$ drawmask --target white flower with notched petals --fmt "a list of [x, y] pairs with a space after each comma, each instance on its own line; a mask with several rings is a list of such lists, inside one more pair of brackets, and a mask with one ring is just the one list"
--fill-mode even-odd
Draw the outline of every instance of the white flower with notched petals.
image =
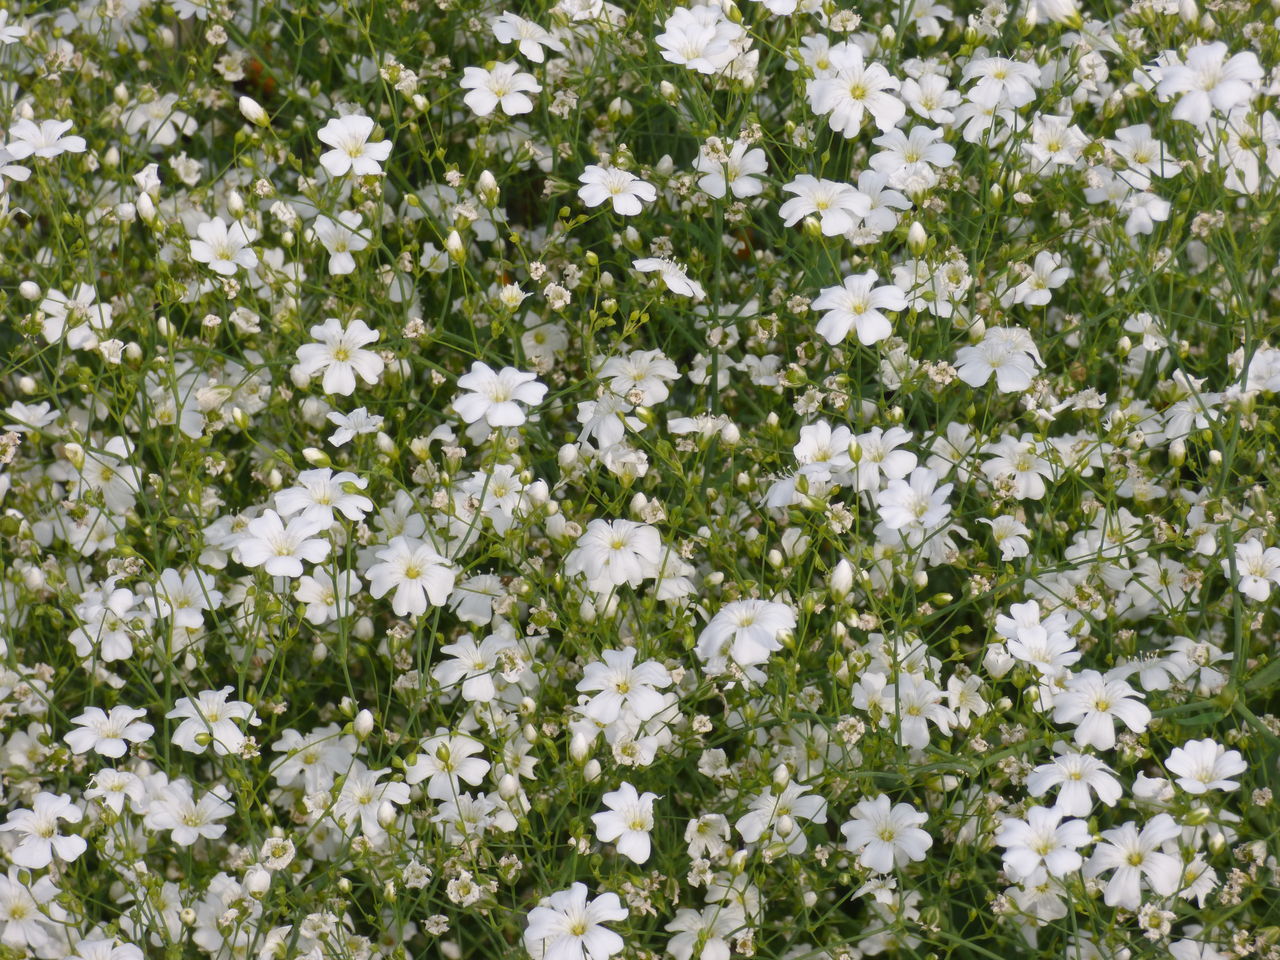
[[330, 255], [328, 270], [331, 276], [348, 275], [355, 271], [356, 263], [352, 254], [366, 249], [370, 241], [369, 233], [361, 232], [362, 215], [354, 209], [340, 212], [335, 220], [323, 215], [317, 216], [312, 227], [315, 237], [325, 248]]
[[96, 707], [90, 707], [71, 721], [79, 728], [66, 734], [64, 739], [74, 754], [83, 754], [92, 751], [109, 758], [116, 759], [124, 756], [130, 743], [146, 742], [154, 732], [154, 727], [142, 719], [147, 715], [145, 710], [118, 704], [108, 712]]
[[78, 823], [83, 819], [83, 812], [71, 799], [70, 794], [55, 794], [42, 791], [35, 796], [32, 809], [16, 809], [10, 812], [7, 821], [0, 825], [0, 831], [13, 833], [17, 838], [17, 845], [7, 854], [14, 864], [33, 870], [49, 867], [55, 857], [64, 862], [73, 862], [87, 850], [87, 842], [80, 836], [59, 834], [59, 822]]
[[[1264, 548], [1263, 544], [1254, 537], [1235, 544], [1235, 568], [1240, 592], [1251, 599], [1261, 602], [1268, 600], [1273, 585], [1280, 585], [1280, 548], [1274, 547]], [[1225, 558], [1221, 563], [1225, 575], [1231, 577], [1231, 563]]]
[[545, 58], [544, 48], [557, 52], [565, 52], [564, 44], [539, 24], [507, 11], [492, 21], [491, 28], [495, 38], [501, 43], [517, 43], [519, 52], [529, 60], [541, 64]]
[[464, 102], [477, 116], [488, 117], [498, 106], [508, 116], [530, 113], [533, 109], [533, 101], [525, 94], [540, 92], [541, 86], [532, 75], [521, 71], [518, 64], [511, 62], [498, 62], [490, 69], [479, 67], [466, 67], [460, 86], [469, 91], [464, 97]]
[[1057, 723], [1076, 724], [1075, 742], [1082, 747], [1091, 746], [1100, 750], [1109, 750], [1115, 746], [1115, 722], [1119, 720], [1135, 733], [1143, 733], [1151, 719], [1151, 711], [1141, 701], [1142, 693], [1134, 690], [1123, 680], [1107, 677], [1094, 670], [1086, 670], [1069, 678], [1065, 691], [1055, 695], [1053, 720]]
[[398, 535], [374, 555], [380, 561], [368, 570], [371, 597], [381, 598], [393, 589], [392, 607], [397, 616], [418, 615], [425, 613], [429, 601], [432, 606], [443, 606], [448, 603], [456, 579], [456, 566], [424, 541]]
[[381, 164], [388, 159], [392, 146], [390, 141], [368, 142], [376, 123], [370, 118], [358, 113], [329, 120], [317, 135], [319, 140], [331, 148], [320, 156], [320, 163], [332, 177], [338, 177], [350, 173], [356, 176], [380, 176], [383, 172]]
[[188, 752], [202, 754], [211, 745], [215, 754], [221, 756], [238, 753], [248, 739], [236, 721], [242, 721], [255, 726], [261, 722], [248, 702], [227, 699], [235, 692], [231, 685], [218, 690], [204, 690], [192, 698], [181, 698], [164, 717], [181, 721], [170, 736], [173, 744]]
[[881, 794], [875, 797], [862, 800], [853, 808], [851, 820], [842, 825], [841, 829], [846, 841], [846, 849], [857, 855], [860, 865], [876, 873], [889, 873], [897, 866], [904, 866], [910, 862], [923, 860], [932, 843], [932, 838], [922, 827], [929, 817], [906, 803], [893, 804], [887, 795]]
[[1166, 768], [1178, 778], [1174, 782], [1186, 792], [1195, 795], [1203, 794], [1211, 790], [1231, 791], [1239, 788], [1239, 782], [1233, 779], [1246, 771], [1249, 767], [1238, 750], [1229, 750], [1209, 737], [1201, 740], [1192, 740], [1173, 750], [1165, 764]]
[[249, 245], [257, 236], [257, 231], [238, 220], [228, 225], [220, 216], [199, 224], [196, 228], [196, 239], [190, 240], [190, 254], [194, 261], [207, 264], [212, 271], [224, 276], [233, 276], [239, 268], [252, 269], [258, 265], [257, 255]]
[[884, 311], [895, 312], [902, 310], [908, 305], [903, 290], [891, 284], [877, 284], [878, 276], [874, 270], [846, 277], [842, 285], [824, 288], [812, 304], [814, 309], [825, 311], [815, 331], [832, 345], [842, 343], [853, 329], [862, 345], [870, 345], [886, 339], [892, 334], [892, 326]]
[[245, 533], [236, 544], [235, 550], [238, 561], [248, 567], [260, 567], [271, 576], [295, 578], [304, 575], [303, 561], [315, 564], [322, 562], [330, 553], [330, 541], [317, 536], [327, 528], [327, 523], [301, 517], [291, 517], [286, 527], [277, 511], [267, 510], [263, 515], [249, 522]]
[[1167, 897], [1178, 891], [1183, 875], [1183, 864], [1179, 856], [1164, 852], [1162, 848], [1180, 835], [1181, 829], [1169, 814], [1160, 813], [1140, 829], [1134, 821], [1102, 832], [1104, 843], [1100, 843], [1084, 867], [1084, 877], [1096, 877], [1108, 871], [1113, 871], [1105, 889], [1104, 898], [1106, 905], [1136, 911], [1142, 903], [1141, 886], [1144, 879], [1151, 890], [1162, 897]]
[[544, 399], [548, 388], [537, 380], [536, 375], [507, 366], [496, 372], [484, 362], [476, 361], [469, 372], [458, 379], [458, 386], [465, 392], [453, 401], [454, 410], [469, 424], [483, 420], [492, 428], [520, 426], [526, 422], [527, 415], [523, 406], [536, 406]]
[[591, 819], [595, 825], [597, 839], [604, 843], [614, 843], [619, 853], [638, 864], [643, 864], [648, 860], [651, 850], [650, 832], [654, 824], [654, 801], [659, 799], [658, 795], [648, 792], [640, 794], [631, 783], [623, 782], [619, 789], [603, 794], [603, 801], [607, 809], [593, 815]]
[[628, 914], [616, 894], [609, 892], [589, 900], [586, 885], [575, 882], [569, 889], [557, 892], [542, 900], [529, 914], [523, 938], [526, 948], [532, 956], [541, 960], [606, 960], [623, 950], [625, 944], [621, 936], [603, 925], [608, 922], [625, 920]]
[[310, 327], [310, 335], [316, 342], [299, 346], [296, 351], [298, 373], [305, 377], [311, 377], [323, 370], [322, 388], [326, 394], [350, 396], [357, 387], [357, 376], [370, 386], [377, 386], [386, 364], [375, 351], [363, 349], [380, 338], [380, 333], [370, 328], [360, 319], [353, 319], [345, 328], [338, 318], [327, 318], [325, 323]]
[[628, 171], [613, 167], [607, 167], [591, 164], [586, 167], [578, 179], [582, 185], [578, 191], [579, 197], [587, 207], [596, 207], [610, 201], [614, 212], [623, 216], [633, 216], [642, 212], [644, 202], [652, 202], [657, 198], [654, 186]]

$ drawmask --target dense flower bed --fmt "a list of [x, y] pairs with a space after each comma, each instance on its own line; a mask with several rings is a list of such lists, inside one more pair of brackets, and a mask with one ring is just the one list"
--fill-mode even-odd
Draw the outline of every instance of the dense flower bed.
[[923, 957], [1280, 958], [1278, 767], [1280, 260], [1280, 24], [1271, 5], [1225, 0], [882, 2], [751, 0], [699, 3], [257, 0], [12, 0], [0, 12], [0, 769], [0, 958], [518, 958], [546, 960]]

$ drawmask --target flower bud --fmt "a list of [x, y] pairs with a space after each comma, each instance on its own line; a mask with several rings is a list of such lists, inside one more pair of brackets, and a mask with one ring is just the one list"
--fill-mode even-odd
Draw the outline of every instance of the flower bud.
[[784, 790], [791, 781], [791, 773], [786, 763], [779, 763], [772, 772], [771, 778], [774, 785], [779, 791]]
[[797, 827], [795, 819], [790, 814], [784, 814], [777, 820], [777, 834], [781, 837], [786, 838], [791, 836], [795, 831]]
[[853, 570], [847, 559], [842, 558], [828, 574], [828, 588], [833, 598], [841, 601], [851, 591], [853, 584]]
[[587, 738], [581, 733], [576, 733], [572, 736], [569, 748], [569, 753], [574, 762], [581, 764], [586, 760], [589, 755], [590, 749], [590, 744]]
[[249, 868], [246, 873], [243, 885], [250, 896], [257, 900], [262, 900], [269, 890], [271, 883], [271, 874], [261, 866], [255, 864]]
[[361, 709], [354, 719], [354, 729], [357, 736], [362, 740], [368, 737], [372, 732], [374, 728], [374, 718], [372, 713], [367, 709]]
[[914, 255], [918, 256], [923, 253], [927, 245], [928, 238], [927, 234], [922, 225], [917, 221], [913, 221], [908, 230], [907, 237], [907, 242], [908, 248]]
[[509, 801], [515, 798], [519, 792], [519, 779], [512, 774], [508, 773], [503, 775], [499, 782], [498, 789], [499, 794], [502, 799]]
[[729, 446], [735, 446], [741, 441], [741, 432], [735, 423], [730, 422], [721, 427], [720, 436], [722, 442]]
[[485, 206], [492, 208], [497, 204], [500, 194], [498, 185], [495, 176], [485, 168], [478, 177], [476, 191]]
[[247, 96], [241, 96], [238, 102], [239, 110], [246, 120], [263, 128], [269, 124], [269, 118], [264, 108], [252, 98]]
[[389, 829], [395, 824], [397, 816], [397, 808], [391, 801], [385, 800], [380, 803], [377, 813], [377, 818], [379, 825], [385, 829]]
[[25, 299], [31, 301], [38, 299], [41, 295], [41, 289], [39, 285], [30, 280], [25, 280], [19, 284], [19, 294]]
[[583, 771], [584, 780], [589, 783], [594, 782], [601, 776], [601, 765], [599, 761], [593, 758], [584, 766]]
[[446, 240], [445, 248], [448, 254], [455, 262], [460, 264], [466, 260], [466, 248], [457, 230], [451, 230]]

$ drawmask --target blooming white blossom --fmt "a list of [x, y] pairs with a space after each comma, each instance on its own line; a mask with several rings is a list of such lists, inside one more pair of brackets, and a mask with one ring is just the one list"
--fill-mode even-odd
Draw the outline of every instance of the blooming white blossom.
[[637, 864], [643, 864], [649, 859], [651, 848], [650, 834], [654, 824], [654, 803], [659, 797], [651, 792], [640, 794], [631, 783], [623, 782], [617, 790], [606, 792], [602, 798], [606, 809], [595, 814], [591, 818], [595, 826], [597, 839], [605, 843], [614, 843], [619, 853]]
[[858, 863], [875, 873], [889, 873], [897, 866], [904, 866], [911, 862], [923, 860], [932, 843], [932, 837], [921, 827], [928, 819], [927, 815], [906, 803], [893, 803], [887, 795], [881, 793], [875, 797], [862, 800], [852, 810], [851, 819], [841, 826], [848, 850], [858, 855]]

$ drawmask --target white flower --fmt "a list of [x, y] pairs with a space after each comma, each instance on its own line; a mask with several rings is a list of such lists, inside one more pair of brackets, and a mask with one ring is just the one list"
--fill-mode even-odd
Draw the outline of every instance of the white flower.
[[597, 839], [604, 843], [615, 843], [618, 852], [639, 865], [648, 861], [651, 849], [650, 833], [654, 824], [653, 806], [659, 795], [648, 792], [640, 795], [632, 784], [623, 782], [618, 789], [604, 794], [603, 801], [607, 809], [590, 817], [595, 825]]
[[30, 869], [43, 869], [51, 864], [55, 856], [65, 862], [76, 861], [87, 848], [86, 840], [78, 836], [67, 836], [59, 833], [59, 820], [78, 824], [83, 818], [83, 811], [72, 802], [70, 795], [41, 791], [35, 797], [32, 809], [16, 809], [10, 812], [7, 821], [0, 825], [0, 831], [15, 833], [18, 839], [17, 844], [8, 854], [14, 864]]
[[352, 274], [357, 264], [351, 253], [365, 250], [370, 243], [368, 234], [359, 232], [362, 222], [362, 215], [353, 209], [339, 213], [336, 220], [323, 215], [317, 216], [312, 227], [314, 234], [330, 255], [328, 267], [329, 273], [334, 276]]
[[[24, 884], [19, 865], [12, 865], [7, 874], [0, 874], [0, 943], [24, 956], [44, 956], [61, 955], [66, 948], [66, 934], [63, 925], [69, 923], [66, 912], [55, 899], [61, 892], [50, 876], [46, 875], [34, 880], [28, 879]], [[48, 952], [51, 945], [57, 953]]]
[[1012, 515], [1002, 515], [995, 518], [979, 518], [979, 522], [990, 526], [993, 538], [1001, 553], [1001, 560], [1007, 562], [1029, 555], [1029, 546], [1026, 539], [1031, 533], [1028, 527]]
[[637, 650], [633, 647], [627, 647], [620, 650], [606, 650], [601, 653], [601, 660], [588, 663], [576, 688], [580, 692], [597, 692], [586, 705], [583, 713], [600, 724], [612, 724], [626, 708], [638, 719], [643, 722], [654, 716], [665, 707], [666, 701], [658, 689], [671, 685], [671, 676], [666, 667], [653, 659], [636, 665]]
[[659, 350], [634, 350], [622, 356], [610, 357], [600, 368], [598, 376], [609, 381], [610, 389], [620, 397], [626, 397], [635, 389], [644, 394], [640, 402], [645, 405], [651, 405], [665, 401], [670, 396], [667, 382], [679, 379], [680, 375], [677, 366]]
[[356, 436], [377, 432], [383, 422], [382, 416], [369, 414], [366, 407], [359, 407], [346, 414], [334, 411], [328, 413], [326, 419], [339, 427], [329, 438], [329, 442], [337, 446], [343, 446]]
[[697, 960], [729, 960], [731, 953], [730, 941], [746, 924], [744, 913], [737, 903], [709, 905], [701, 909], [680, 908], [677, 912], [675, 918], [665, 925], [664, 930], [677, 934], [667, 943], [667, 951], [677, 960], [693, 960], [697, 950]]
[[38, 123], [28, 119], [18, 119], [8, 129], [8, 142], [4, 145], [10, 157], [16, 160], [22, 160], [32, 156], [43, 158], [52, 158], [66, 152], [79, 153], [84, 152], [88, 146], [81, 136], [64, 136], [72, 126], [72, 121], [45, 120]]
[[569, 889], [557, 892], [542, 900], [528, 915], [524, 938], [525, 947], [536, 960], [605, 960], [622, 951], [624, 944], [622, 937], [602, 925], [607, 922], [625, 920], [629, 914], [622, 906], [616, 894], [606, 893], [588, 901], [586, 885], [575, 882]]
[[466, 392], [453, 400], [453, 407], [466, 423], [475, 423], [483, 419], [489, 426], [494, 428], [519, 426], [526, 422], [527, 415], [520, 405], [535, 406], [545, 397], [548, 387], [538, 381], [535, 374], [520, 371], [512, 367], [505, 367], [496, 372], [482, 361], [475, 361], [468, 373], [458, 379], [458, 386]]
[[337, 318], [327, 318], [324, 323], [310, 327], [310, 336], [317, 342], [303, 345], [296, 350], [298, 372], [306, 378], [324, 370], [322, 386], [325, 393], [350, 397], [357, 385], [357, 374], [367, 385], [376, 386], [386, 365], [378, 354], [363, 347], [378, 340], [381, 334], [370, 328], [360, 319], [353, 319], [345, 328]]
[[286, 527], [277, 511], [267, 509], [262, 516], [248, 522], [246, 532], [236, 545], [236, 556], [241, 563], [248, 567], [262, 567], [268, 575], [294, 578], [302, 576], [304, 571], [302, 560], [314, 564], [322, 562], [330, 553], [330, 541], [316, 536], [326, 530], [328, 523], [300, 517], [291, 518]]
[[564, 53], [565, 45], [544, 28], [538, 24], [507, 11], [493, 20], [491, 28], [495, 38], [501, 43], [517, 42], [519, 52], [533, 62], [542, 63], [546, 57], [543, 48]]
[[359, 521], [374, 508], [373, 501], [355, 491], [367, 488], [368, 480], [348, 471], [335, 473], [328, 467], [299, 472], [295, 485], [275, 494], [276, 508], [282, 517], [298, 513], [303, 519], [320, 522], [325, 530], [335, 521], [335, 510], [351, 521]]
[[391, 775], [391, 769], [371, 770], [357, 760], [352, 762], [338, 797], [333, 803], [332, 816], [352, 836], [357, 827], [364, 836], [375, 842], [386, 836], [386, 830], [382, 823], [384, 807], [393, 810], [410, 802], [410, 788], [405, 782], [381, 782], [383, 778]]
[[380, 176], [383, 172], [381, 164], [388, 159], [392, 146], [391, 141], [367, 142], [376, 125], [370, 117], [356, 114], [330, 119], [317, 135], [319, 140], [332, 148], [321, 155], [320, 162], [332, 177], [343, 176], [349, 172], [356, 176]]
[[1000, 57], [973, 58], [965, 65], [962, 75], [964, 81], [977, 80], [968, 93], [969, 99], [978, 104], [1019, 108], [1029, 103], [1035, 98], [1036, 89], [1040, 82], [1040, 70], [1036, 65]]
[[1025, 330], [1015, 327], [988, 327], [980, 344], [960, 348], [957, 352], [957, 371], [961, 380], [973, 387], [983, 386], [995, 373], [998, 389], [1002, 392], [1020, 392], [1029, 388], [1038, 369], [1044, 365], [1034, 342]]
[[199, 629], [205, 625], [204, 611], [217, 608], [222, 602], [224, 595], [214, 587], [211, 577], [196, 569], [188, 570], [184, 575], [171, 568], [165, 568], [155, 586], [151, 601], [157, 617], [169, 617], [176, 628]]
[[1145, 878], [1151, 889], [1162, 897], [1170, 896], [1177, 891], [1182, 881], [1183, 867], [1181, 859], [1177, 856], [1162, 852], [1160, 848], [1180, 835], [1181, 829], [1167, 813], [1154, 816], [1139, 832], [1136, 822], [1131, 821], [1101, 833], [1105, 843], [1100, 843], [1084, 867], [1085, 877], [1095, 877], [1109, 870], [1115, 870], [1105, 888], [1104, 903], [1136, 912], [1141, 903], [1141, 881]]
[[144, 825], [151, 830], [168, 830], [173, 843], [180, 847], [190, 846], [201, 838], [216, 840], [226, 832], [226, 825], [219, 822], [237, 811], [226, 785], [217, 782], [196, 801], [191, 783], [183, 778], [166, 785], [159, 794], [151, 799], [144, 818]]
[[256, 726], [260, 721], [251, 705], [244, 701], [227, 700], [235, 689], [229, 685], [219, 690], [204, 690], [192, 698], [180, 698], [164, 717], [182, 721], [173, 732], [171, 738], [173, 744], [188, 752], [202, 754], [211, 744], [215, 754], [222, 756], [239, 753], [247, 738], [235, 721], [241, 720]]
[[589, 588], [598, 593], [605, 593], [624, 584], [635, 587], [645, 580], [656, 577], [661, 567], [663, 549], [658, 531], [650, 525], [622, 519], [613, 521], [594, 519], [590, 523], [565, 561], [565, 572], [571, 576], [579, 573], [586, 574]]
[[[1239, 591], [1251, 599], [1262, 602], [1269, 598], [1273, 584], [1280, 585], [1280, 548], [1275, 547], [1265, 548], [1259, 540], [1253, 537], [1235, 544], [1235, 563]], [[1231, 577], [1230, 562], [1225, 559], [1221, 561], [1224, 574]]]
[[860, 219], [871, 212], [871, 199], [847, 183], [817, 178], [806, 174], [797, 177], [783, 187], [784, 192], [796, 195], [781, 205], [778, 213], [783, 217], [785, 226], [793, 226], [804, 217], [813, 214], [818, 214], [821, 233], [825, 236], [839, 236], [852, 230]]
[[782, 649], [781, 635], [795, 629], [797, 622], [795, 611], [786, 604], [750, 598], [732, 602], [722, 607], [701, 632], [695, 651], [711, 674], [723, 673], [729, 660], [745, 672], [748, 678], [758, 683], [763, 682], [765, 674], [756, 668], [767, 661], [772, 653]]
[[796, 818], [819, 824], [827, 823], [827, 801], [819, 795], [804, 796], [813, 788], [791, 781], [777, 795], [769, 788], [753, 798], [749, 806], [749, 812], [739, 819], [735, 826], [745, 842], [758, 843], [763, 836], [765, 845], [781, 844], [789, 854], [798, 855], [807, 849], [807, 838]]
[[1235, 107], [1248, 104], [1255, 94], [1255, 85], [1264, 78], [1264, 72], [1252, 50], [1238, 53], [1227, 59], [1228, 48], [1224, 42], [1195, 45], [1188, 50], [1184, 62], [1160, 67], [1157, 93], [1163, 97], [1181, 94], [1172, 114], [1173, 118], [1187, 121], [1198, 126], [1205, 125], [1214, 110], [1225, 115]]
[[634, 216], [642, 212], [642, 202], [653, 202], [656, 198], [656, 188], [628, 171], [613, 167], [607, 167], [591, 164], [585, 168], [579, 179], [582, 184], [578, 192], [580, 199], [589, 207], [596, 207], [611, 200], [614, 212], [623, 216]]
[[1144, 695], [1134, 690], [1123, 680], [1105, 677], [1095, 670], [1086, 670], [1069, 678], [1066, 690], [1054, 696], [1054, 722], [1076, 724], [1075, 741], [1079, 746], [1092, 746], [1100, 750], [1111, 750], [1115, 744], [1115, 720], [1119, 720], [1137, 734], [1144, 731], [1151, 719], [1151, 712], [1139, 699]]
[[500, 654], [514, 646], [513, 637], [503, 632], [499, 632], [486, 637], [480, 644], [469, 634], [465, 634], [455, 642], [441, 647], [441, 653], [450, 659], [441, 662], [433, 668], [432, 675], [445, 691], [460, 684], [461, 696], [468, 702], [484, 703], [491, 702], [497, 695], [493, 674], [501, 672]]
[[405, 780], [410, 786], [427, 780], [426, 792], [429, 798], [443, 801], [454, 799], [462, 792], [461, 781], [473, 786], [480, 784], [490, 769], [490, 762], [474, 755], [483, 753], [483, 744], [464, 734], [454, 734], [442, 729], [420, 743], [415, 761], [405, 765]]
[[466, 67], [460, 86], [469, 91], [464, 97], [464, 102], [477, 116], [488, 117], [498, 106], [508, 116], [530, 113], [533, 109], [533, 101], [525, 94], [540, 91], [541, 87], [532, 75], [520, 71], [518, 64], [511, 62], [498, 62], [490, 69], [478, 67]]
[[1169, 771], [1177, 776], [1176, 784], [1189, 794], [1198, 795], [1215, 789], [1227, 791], [1238, 789], [1241, 784], [1232, 778], [1244, 773], [1249, 768], [1239, 751], [1229, 750], [1209, 737], [1201, 740], [1191, 740], [1171, 752], [1165, 766]]
[[827, 115], [830, 128], [848, 138], [855, 137], [862, 128], [865, 115], [869, 113], [881, 131], [892, 130], [905, 114], [905, 106], [892, 92], [899, 90], [899, 81], [877, 63], [865, 64], [863, 50], [854, 43], [844, 43], [832, 48], [829, 58], [835, 73], [807, 80], [806, 91], [811, 108], [817, 115]]
[[257, 232], [238, 219], [229, 226], [220, 216], [199, 224], [196, 228], [197, 239], [190, 240], [190, 252], [193, 260], [206, 264], [216, 273], [226, 276], [233, 276], [239, 268], [252, 269], [258, 265], [257, 255], [249, 245], [257, 236]]
[[142, 720], [146, 715], [146, 710], [119, 705], [107, 712], [97, 707], [89, 707], [71, 722], [80, 728], [66, 734], [64, 738], [74, 754], [82, 754], [92, 751], [109, 758], [118, 758], [124, 756], [128, 749], [128, 742], [146, 742], [154, 732], [154, 726]]
[[1063, 822], [1061, 810], [1034, 805], [1026, 810], [1026, 819], [1005, 818], [995, 836], [996, 843], [1005, 848], [1004, 866], [1014, 880], [1029, 878], [1041, 866], [1053, 877], [1060, 877], [1081, 867], [1083, 860], [1077, 849], [1091, 842], [1091, 835], [1085, 821], [1080, 819], [1069, 819]]
[[902, 289], [890, 284], [876, 285], [878, 277], [875, 271], [870, 270], [862, 274], [845, 277], [842, 286], [824, 288], [812, 304], [813, 309], [826, 311], [815, 329], [827, 342], [834, 345], [844, 341], [851, 329], [856, 331], [859, 341], [864, 345], [870, 345], [888, 338], [892, 333], [892, 326], [882, 311], [901, 311], [908, 305]]
[[852, 819], [841, 826], [848, 851], [858, 854], [859, 864], [876, 873], [889, 873], [897, 866], [903, 866], [910, 862], [923, 860], [932, 843], [932, 837], [920, 827], [928, 820], [927, 815], [906, 803], [892, 804], [888, 795], [880, 794], [874, 798], [864, 799], [857, 804], [851, 813]]
[[456, 570], [454, 564], [422, 540], [398, 535], [374, 555], [381, 562], [374, 565], [367, 571], [371, 597], [380, 598], [395, 588], [392, 607], [397, 616], [425, 614], [429, 600], [432, 606], [444, 606], [448, 601], [455, 582]]
[[903, 531], [905, 535], [918, 537], [942, 524], [950, 514], [948, 499], [954, 485], [949, 483], [938, 486], [938, 475], [926, 467], [915, 467], [907, 478], [893, 479], [876, 497], [876, 505], [882, 520], [889, 529]]
[[687, 278], [685, 266], [667, 258], [641, 258], [633, 261], [633, 267], [641, 273], [659, 272], [667, 289], [674, 293], [700, 300], [705, 297], [705, 291], [699, 282]]
[[1068, 632], [1069, 624], [1064, 613], [1057, 610], [1042, 620], [1038, 602], [1033, 600], [1025, 603], [1011, 605], [1009, 615], [998, 614], [996, 618], [996, 632], [1006, 639], [1008, 652], [1017, 659], [1034, 667], [1044, 675], [1059, 676], [1068, 667], [1076, 663], [1082, 656]]
[[1035, 768], [1028, 777], [1026, 782], [1028, 793], [1033, 797], [1041, 797], [1055, 787], [1059, 788], [1055, 807], [1063, 816], [1086, 817], [1092, 813], [1094, 806], [1091, 791], [1107, 806], [1114, 806], [1123, 794], [1123, 788], [1111, 769], [1104, 762], [1088, 754], [1066, 752], [1050, 761]]
[[710, 3], [689, 8], [677, 7], [664, 23], [664, 32], [654, 37], [662, 56], [667, 61], [707, 75], [717, 74], [729, 67], [745, 44], [746, 32], [742, 27], [726, 18], [721, 7]]
[[728, 190], [735, 198], [742, 199], [756, 196], [763, 192], [764, 185], [756, 176], [768, 172], [768, 163], [764, 150], [760, 148], [751, 148], [748, 142], [740, 140], [733, 143], [727, 154], [721, 159], [714, 158], [706, 145], [702, 147], [694, 165], [696, 171], [704, 175], [698, 179], [698, 188], [714, 198], [723, 198]]

